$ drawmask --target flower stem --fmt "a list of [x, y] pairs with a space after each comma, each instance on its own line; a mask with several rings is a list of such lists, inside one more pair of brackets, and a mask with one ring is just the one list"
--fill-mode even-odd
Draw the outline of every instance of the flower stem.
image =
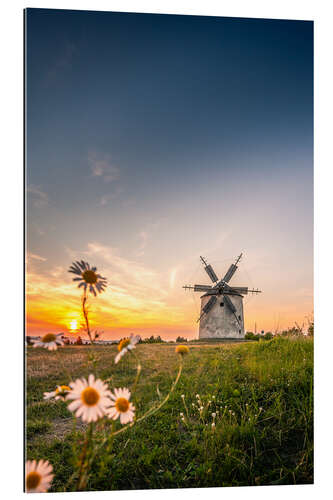
[[[180, 378], [182, 371], [183, 366], [182, 361], [182, 359], [180, 359], [180, 364], [178, 372], [176, 378], [173, 383], [171, 387], [169, 392], [162, 402], [156, 407], [154, 407], [150, 409], [140, 417], [139, 418], [135, 420], [135, 423], [142, 421], [146, 418], [151, 416], [161, 409], [169, 399], [171, 394], [174, 390]], [[133, 425], [133, 423], [130, 423], [120, 429], [113, 434], [114, 436], [119, 434], [123, 432]]]
[[130, 352], [135, 358], [137, 362], [137, 372], [135, 380], [132, 387], [132, 392], [131, 390], [132, 398], [134, 395], [136, 390], [137, 384], [139, 380], [142, 368], [141, 365], [140, 361], [137, 355], [131, 350]]
[[90, 341], [92, 345], [94, 342], [91, 335], [90, 329], [88, 316], [88, 312], [86, 308], [87, 298], [87, 291], [85, 287], [83, 294], [82, 305], [82, 307], [83, 313], [86, 325], [86, 330]]

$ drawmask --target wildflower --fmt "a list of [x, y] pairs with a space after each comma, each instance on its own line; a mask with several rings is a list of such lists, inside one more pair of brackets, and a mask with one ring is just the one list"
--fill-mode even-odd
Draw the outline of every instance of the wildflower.
[[62, 346], [64, 344], [60, 337], [63, 334], [59, 334], [47, 333], [39, 340], [34, 341], [33, 347], [43, 347], [51, 351], [56, 350], [57, 350], [58, 345]]
[[83, 286], [85, 291], [88, 287], [90, 292], [97, 296], [96, 289], [99, 294], [105, 289], [107, 280], [99, 274], [97, 274], [97, 267], [92, 267], [87, 263], [82, 260], [80, 261], [73, 262], [68, 271], [79, 276], [80, 277], [73, 278], [73, 281], [77, 281], [80, 282], [78, 286], [79, 288]]
[[47, 492], [51, 484], [54, 475], [52, 474], [53, 470], [52, 465], [47, 461], [39, 460], [37, 464], [36, 460], [27, 460], [25, 467], [25, 486], [26, 492], [30, 493], [34, 493]]
[[177, 347], [176, 345], [175, 352], [178, 354], [182, 356], [189, 354], [189, 348], [187, 346], [183, 345], [178, 345]]
[[180, 411], [180, 416], [184, 416], [185, 415], [181, 412]]
[[199, 394], [196, 394], [196, 398], [200, 399], [198, 398], [200, 398]]
[[182, 393], [181, 398], [184, 399], [185, 397], [184, 393], [183, 395]]
[[93, 422], [104, 416], [107, 408], [110, 404], [110, 398], [111, 394], [106, 384], [100, 379], [95, 380], [94, 375], [90, 374], [87, 381], [85, 378], [79, 379], [70, 383], [71, 390], [66, 397], [67, 400], [73, 400], [68, 406], [69, 410], [75, 413], [75, 417], [81, 417], [83, 422]]
[[111, 393], [111, 407], [107, 410], [107, 415], [115, 421], [120, 415], [120, 424], [126, 424], [133, 421], [134, 417], [135, 407], [129, 401], [131, 395], [130, 391], [126, 388], [120, 389], [114, 389], [114, 393], [115, 394]]
[[137, 335], [135, 336], [134, 337], [132, 333], [129, 338], [125, 338], [120, 341], [117, 347], [119, 352], [115, 358], [115, 363], [117, 364], [122, 357], [129, 351], [135, 348], [136, 344], [139, 342], [140, 338], [141, 337]]
[[55, 391], [49, 392], [44, 392], [44, 399], [46, 400], [50, 399], [55, 398], [55, 400], [59, 400], [60, 399], [65, 400], [66, 395], [71, 391], [70, 387], [69, 387], [65, 385], [60, 385], [62, 386], [57, 386]]
[[214, 419], [216, 417], [216, 413], [214, 412], [211, 414]]
[[214, 430], [215, 426], [215, 422], [212, 422], [211, 426]]

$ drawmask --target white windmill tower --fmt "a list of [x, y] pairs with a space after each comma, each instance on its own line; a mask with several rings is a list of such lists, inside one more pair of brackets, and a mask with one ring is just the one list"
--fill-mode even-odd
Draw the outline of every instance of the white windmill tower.
[[194, 292], [206, 292], [201, 297], [201, 311], [198, 319], [199, 325], [199, 338], [244, 338], [245, 333], [244, 328], [243, 296], [249, 293], [262, 293], [257, 289], [248, 290], [248, 287], [233, 286], [227, 285], [237, 269], [242, 255], [241, 253], [234, 263], [229, 268], [223, 279], [219, 280], [211, 265], [206, 262], [204, 258], [199, 256], [209, 277], [214, 285], [197, 285], [191, 286], [187, 285], [182, 288], [189, 290], [194, 290]]

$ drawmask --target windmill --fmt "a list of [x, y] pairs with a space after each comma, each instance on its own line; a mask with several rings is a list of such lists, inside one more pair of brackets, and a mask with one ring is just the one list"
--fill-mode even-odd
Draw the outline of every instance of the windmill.
[[194, 286], [186, 285], [182, 287], [186, 290], [194, 290], [194, 292], [205, 292], [201, 297], [201, 311], [197, 322], [199, 322], [199, 338], [243, 338], [245, 334], [244, 327], [243, 300], [243, 296], [249, 293], [262, 293], [257, 289], [251, 289], [241, 286], [230, 286], [228, 283], [234, 275], [238, 268], [238, 264], [242, 257], [242, 252], [227, 271], [223, 278], [220, 280], [211, 265], [200, 255], [200, 259], [206, 272], [213, 284], [214, 285], [205, 285], [195, 284]]

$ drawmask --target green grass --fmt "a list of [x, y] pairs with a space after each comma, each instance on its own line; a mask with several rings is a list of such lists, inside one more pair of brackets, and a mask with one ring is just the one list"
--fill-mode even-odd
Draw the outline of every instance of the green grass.
[[[237, 344], [203, 344], [191, 346], [190, 355], [184, 359], [184, 369], [179, 383], [166, 405], [156, 414], [115, 437], [112, 448], [103, 447], [93, 464], [93, 472], [87, 485], [88, 490], [132, 489], [254, 485], [298, 484], [313, 483], [313, 340], [280, 338], [271, 341]], [[82, 424], [74, 430], [71, 415], [63, 402], [47, 403], [42, 401], [44, 391], [53, 390], [55, 385], [68, 383], [69, 379], [87, 375], [94, 370], [94, 360], [87, 360], [88, 347], [68, 347], [53, 353], [40, 349], [27, 348], [27, 458], [48, 459], [53, 465], [56, 473], [51, 491], [63, 491], [71, 474], [81, 446], [85, 429]], [[177, 371], [178, 360], [171, 345], [137, 345], [136, 353], [140, 358], [143, 369], [137, 389], [135, 401], [138, 416], [162, 399], [168, 392]], [[135, 359], [127, 354], [118, 365], [114, 364], [115, 347], [98, 346], [96, 350], [98, 358], [96, 373], [103, 379], [111, 377], [110, 387], [132, 386], [136, 373]], [[212, 413], [216, 413], [214, 428]]]

